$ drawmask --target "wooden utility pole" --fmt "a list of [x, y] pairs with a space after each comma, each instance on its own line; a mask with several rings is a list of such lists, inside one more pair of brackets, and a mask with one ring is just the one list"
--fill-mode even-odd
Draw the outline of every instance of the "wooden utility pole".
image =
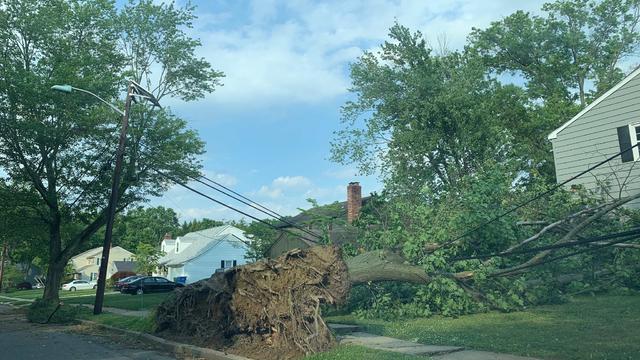
[[111, 191], [106, 217], [106, 227], [98, 279], [97, 288], [94, 306], [94, 315], [100, 314], [102, 310], [106, 285], [108, 264], [112, 240], [113, 225], [116, 212], [119, 195], [119, 191], [126, 141], [131, 104], [134, 96], [150, 102], [155, 106], [161, 107], [159, 103], [152, 93], [142, 87], [134, 81], [130, 81], [127, 90], [127, 94], [125, 100], [125, 108], [122, 114], [122, 121], [118, 147], [116, 154], [116, 159]]
[[5, 242], [4, 241], [0, 256], [0, 292], [2, 289], [3, 280], [4, 272], [4, 266], [7, 254], [8, 244], [9, 243]]
[[111, 191], [106, 217], [106, 227], [100, 266], [99, 271], [96, 294], [93, 313], [96, 315], [101, 313], [104, 300], [104, 294], [106, 286], [108, 263], [110, 253], [113, 227], [114, 220], [116, 212], [123, 161], [126, 143], [129, 116], [134, 86], [134, 82], [130, 82], [128, 86], [124, 112], [122, 120], [119, 142], [116, 155], [116, 159]]

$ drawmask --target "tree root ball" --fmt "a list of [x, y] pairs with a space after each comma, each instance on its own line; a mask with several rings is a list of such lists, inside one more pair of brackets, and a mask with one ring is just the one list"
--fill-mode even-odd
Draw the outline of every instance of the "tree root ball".
[[335, 340], [320, 314], [320, 304], [342, 305], [347, 299], [350, 288], [348, 271], [339, 248], [332, 246], [322, 247], [318, 246], [302, 250], [293, 250], [273, 260], [269, 259], [234, 268], [228, 271], [214, 274], [210, 278], [196, 282], [178, 290], [158, 307], [156, 318], [157, 331], [167, 336], [187, 340], [193, 343], [257, 359], [296, 359], [308, 354], [329, 350], [335, 344]]

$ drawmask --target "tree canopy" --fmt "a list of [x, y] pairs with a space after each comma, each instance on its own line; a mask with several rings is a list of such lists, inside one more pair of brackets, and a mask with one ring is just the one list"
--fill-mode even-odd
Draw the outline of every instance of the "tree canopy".
[[[64, 95], [51, 92], [50, 87], [55, 84], [68, 84], [89, 90], [114, 103], [127, 84], [122, 80], [129, 79], [146, 83], [157, 97], [172, 96], [192, 101], [213, 90], [222, 74], [211, 69], [211, 65], [193, 54], [199, 42], [190, 39], [186, 32], [193, 17], [193, 7], [177, 8], [173, 5], [156, 5], [149, 1], [132, 1], [120, 12], [111, 1], [54, 0], [45, 2], [19, 1], [0, 1], [0, 139], [0, 164], [12, 181], [36, 191], [46, 211], [42, 220], [49, 230], [49, 265], [46, 298], [55, 300], [61, 274], [68, 259], [82, 249], [87, 240], [104, 224], [114, 149], [117, 142], [119, 117], [92, 98], [81, 94]], [[165, 109], [148, 110], [143, 104], [136, 104], [132, 110], [118, 210], [163, 193], [171, 183], [155, 173], [158, 169], [180, 179], [197, 174], [199, 167], [197, 156], [203, 152], [203, 144], [196, 132], [187, 128], [186, 122]], [[61, 228], [73, 223], [76, 229], [63, 239]], [[153, 26], [154, 36], [162, 36], [162, 45], [155, 44], [147, 26]], [[163, 75], [153, 73], [158, 67]]]

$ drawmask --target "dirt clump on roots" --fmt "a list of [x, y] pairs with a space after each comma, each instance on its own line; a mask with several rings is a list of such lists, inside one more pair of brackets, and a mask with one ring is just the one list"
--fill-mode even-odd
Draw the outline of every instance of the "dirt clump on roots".
[[212, 275], [209, 279], [202, 280], [178, 290], [158, 307], [156, 318], [157, 331], [165, 335], [235, 354], [260, 359], [296, 359], [308, 354], [325, 351], [335, 345], [335, 340], [320, 314], [320, 304], [341, 304], [346, 301], [350, 288], [347, 267], [337, 246], [317, 246], [303, 250], [295, 249], [275, 259], [267, 259]]

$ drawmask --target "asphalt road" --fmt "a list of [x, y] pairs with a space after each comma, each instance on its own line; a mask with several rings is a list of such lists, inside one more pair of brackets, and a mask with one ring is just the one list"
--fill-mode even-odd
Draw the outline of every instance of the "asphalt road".
[[5, 305], [0, 305], [0, 360], [28, 360], [32, 359], [61, 360], [127, 360], [131, 359], [140, 360], [166, 360], [177, 359], [172, 355], [163, 353], [147, 344], [111, 333], [101, 332], [100, 330], [83, 328], [79, 326], [42, 325], [28, 323], [22, 314]]

